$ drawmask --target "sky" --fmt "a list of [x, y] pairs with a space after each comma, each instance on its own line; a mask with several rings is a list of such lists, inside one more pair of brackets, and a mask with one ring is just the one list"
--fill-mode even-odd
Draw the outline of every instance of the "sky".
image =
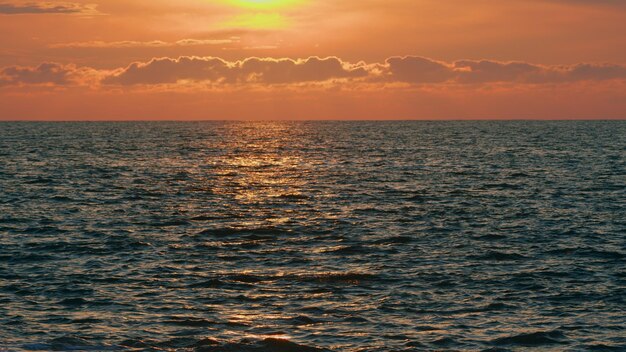
[[358, 119], [626, 119], [626, 0], [175, 0], [0, 1], [0, 120], [63, 120]]

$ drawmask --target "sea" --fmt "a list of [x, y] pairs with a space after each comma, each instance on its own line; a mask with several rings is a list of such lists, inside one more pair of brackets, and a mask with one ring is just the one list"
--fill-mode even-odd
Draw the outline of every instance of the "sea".
[[240, 122], [0, 122], [0, 351], [184, 351], [241, 352], [534, 351], [626, 351], [626, 121], [536, 121]]

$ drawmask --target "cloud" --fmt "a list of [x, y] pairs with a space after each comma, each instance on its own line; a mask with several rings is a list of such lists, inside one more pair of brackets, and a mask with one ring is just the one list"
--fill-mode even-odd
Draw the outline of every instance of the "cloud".
[[626, 80], [626, 66], [617, 64], [600, 64], [584, 63], [572, 65], [539, 65], [522, 62], [503, 62], [491, 60], [464, 60], [448, 63], [417, 56], [392, 57], [381, 63], [368, 64], [363, 62], [353, 63], [342, 60], [336, 57], [296, 59], [282, 58], [263, 58], [253, 57], [237, 61], [229, 61], [216, 57], [198, 57], [185, 56], [177, 58], [155, 58], [146, 62], [135, 62], [126, 67], [109, 70], [104, 70], [52, 63], [45, 63], [36, 67], [8, 67], [0, 70], [0, 86], [39, 84], [43, 85], [136, 86], [169, 85], [205, 82], [214, 86], [227, 85], [281, 85], [317, 82], [329, 82], [338, 87], [361, 84], [380, 87], [388, 83], [400, 83], [411, 85], [486, 85], [503, 83], [520, 85], [535, 84], [561, 84], [584, 81]]
[[101, 75], [106, 73], [106, 71], [101, 71], [86, 67], [78, 67], [75, 65], [63, 65], [56, 63], [44, 63], [34, 67], [11, 66], [0, 70], [0, 86], [42, 85], [60, 86], [81, 85], [93, 85], [99, 83]]
[[581, 64], [565, 66], [548, 66], [532, 64], [524, 62], [503, 62], [491, 60], [460, 60], [450, 64], [421, 57], [407, 56], [409, 57], [394, 57], [386, 60], [386, 80], [418, 84], [433, 83], [483, 84], [488, 83], [507, 83], [530, 84], [558, 83], [589, 80], [626, 79], [626, 66], [615, 64]]
[[69, 68], [55, 63], [45, 63], [35, 67], [9, 67], [0, 71], [0, 81], [6, 85], [29, 84], [42, 84], [65, 85], [69, 83], [70, 79], [69, 78], [73, 68]]
[[626, 79], [626, 66], [614, 64], [581, 64], [565, 66], [547, 66], [531, 64], [523, 62], [501, 62], [485, 60], [477, 61], [464, 60], [455, 62], [454, 66], [456, 70], [460, 70], [458, 81], [462, 83], [479, 83], [502, 82], [537, 84], [548, 83], [558, 83], [591, 80], [598, 81], [614, 79]]
[[136, 48], [134, 47], [142, 48], [177, 47], [199, 46], [220, 45], [231, 44], [239, 42], [239, 38], [233, 37], [234, 38], [222, 39], [184, 39], [173, 42], [168, 42], [156, 40], [152, 41], [120, 41], [108, 42], [100, 41], [78, 42], [64, 43], [54, 44], [49, 47], [54, 48]]
[[63, 3], [39, 2], [37, 3], [18, 4], [6, 3], [0, 3], [0, 14], [9, 15], [38, 14], [97, 14], [96, 5], [85, 5], [74, 3]]
[[409, 56], [407, 57], [393, 57], [386, 60], [385, 65], [389, 80], [396, 81], [414, 83], [436, 83], [448, 81], [457, 75], [453, 67], [445, 63], [422, 57]]
[[370, 74], [363, 65], [351, 65], [335, 57], [322, 58], [314, 57], [298, 60], [282, 58], [278, 59], [253, 57], [241, 61], [229, 62], [220, 58], [210, 57], [181, 57], [177, 59], [167, 58], [154, 59], [146, 63], [134, 63], [127, 67], [106, 78], [102, 83], [126, 85], [175, 83], [179, 81], [208, 81], [220, 83], [248, 83], [271, 84], [284, 84], [316, 81], [320, 82], [334, 79], [366, 77]]
[[175, 83], [182, 80], [205, 81], [217, 81], [222, 80], [229, 70], [228, 63], [220, 58], [208, 58], [182, 57], [177, 59], [167, 58], [162, 58], [154, 59], [146, 63], [135, 62], [123, 69], [121, 69], [103, 80], [103, 84], [131, 85], [146, 84], [156, 84]]
[[501, 62], [486, 60], [477, 61], [465, 60], [454, 62], [453, 68], [458, 74], [457, 80], [464, 83], [512, 82], [525, 83], [538, 83], [543, 80], [542, 76], [548, 73], [549, 69], [545, 69], [541, 67], [527, 63], [521, 62]]
[[370, 73], [361, 65], [353, 65], [344, 62], [338, 58], [334, 57], [321, 58], [317, 57], [309, 57], [311, 58], [298, 60], [284, 59], [252, 58], [239, 62], [235, 66], [235, 72], [239, 80], [250, 82], [257, 82], [273, 84], [324, 81], [341, 78], [354, 78], [365, 77]]
[[626, 79], [626, 66], [622, 65], [606, 64], [578, 64], [564, 68], [566, 78], [571, 81], [582, 80], [607, 80], [619, 78]]

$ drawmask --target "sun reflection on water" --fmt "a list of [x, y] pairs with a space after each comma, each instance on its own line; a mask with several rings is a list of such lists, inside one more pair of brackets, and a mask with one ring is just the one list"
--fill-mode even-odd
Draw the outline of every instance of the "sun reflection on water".
[[[240, 202], [248, 203], [261, 202], [279, 202], [286, 199], [296, 200], [305, 198], [300, 190], [306, 183], [305, 179], [299, 177], [297, 172], [304, 161], [299, 155], [286, 151], [289, 141], [282, 133], [287, 132], [279, 130], [262, 128], [254, 131], [250, 130], [241, 131], [251, 138], [250, 134], [266, 134], [270, 132], [270, 136], [261, 139], [262, 143], [240, 146], [247, 151], [236, 155], [225, 155], [212, 162], [212, 166], [222, 175], [214, 191], [231, 195]], [[284, 217], [280, 220], [273, 219], [272, 221], [285, 221]]]

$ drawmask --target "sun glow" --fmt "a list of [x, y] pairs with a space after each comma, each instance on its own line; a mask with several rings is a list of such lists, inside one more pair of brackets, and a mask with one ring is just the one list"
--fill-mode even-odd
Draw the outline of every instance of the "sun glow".
[[265, 9], [272, 9], [283, 8], [301, 3], [304, 0], [227, 0], [227, 2], [233, 5], [244, 8], [260, 10]]
[[258, 29], [279, 29], [288, 26], [289, 20], [282, 15], [275, 13], [248, 13], [236, 16], [225, 22], [225, 25], [229, 27], [247, 28]]
[[257, 29], [279, 29], [287, 27], [292, 23], [290, 14], [296, 5], [303, 4], [307, 0], [223, 0], [224, 3], [239, 9], [237, 14], [232, 16], [221, 24], [226, 27], [248, 28]]

